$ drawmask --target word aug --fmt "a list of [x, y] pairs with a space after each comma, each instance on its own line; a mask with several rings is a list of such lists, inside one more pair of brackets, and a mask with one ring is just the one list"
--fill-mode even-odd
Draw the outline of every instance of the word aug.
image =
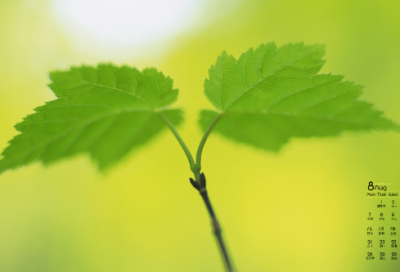
[[387, 186], [382, 186], [376, 185], [374, 186], [372, 181], [370, 181], [368, 186], [368, 190], [370, 191], [377, 190], [381, 190], [385, 191], [387, 190]]

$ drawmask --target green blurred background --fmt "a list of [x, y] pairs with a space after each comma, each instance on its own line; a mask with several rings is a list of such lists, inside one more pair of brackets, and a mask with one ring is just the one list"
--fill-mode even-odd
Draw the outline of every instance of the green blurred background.
[[[96, 10], [95, 1], [81, 1], [80, 16], [73, 17], [74, 12], [63, 13], [69, 1], [0, 0], [0, 150], [17, 133], [13, 126], [36, 107], [55, 98], [48, 87], [48, 72], [82, 64], [95, 65], [101, 61], [140, 67], [155, 66], [174, 79], [174, 86], [180, 90], [179, 101], [174, 105], [185, 108], [186, 122], [178, 129], [193, 153], [201, 137], [197, 122], [199, 109], [212, 107], [203, 94], [203, 84], [209, 69], [223, 49], [237, 57], [248, 48], [272, 41], [279, 46], [292, 42], [319, 43], [327, 45], [326, 64], [321, 72], [346, 75], [346, 79], [365, 86], [362, 98], [373, 103], [395, 122], [400, 123], [400, 30], [400, 1], [312, 0], [176, 1], [174, 8], [185, 7], [180, 13], [169, 16], [168, 11], [156, 8], [141, 11], [141, 1], [133, 1], [132, 18], [139, 13], [156, 23], [176, 19], [179, 27], [158, 31], [128, 20], [121, 25], [111, 25], [111, 32], [97, 22], [112, 20], [106, 16], [95, 19], [87, 10]], [[212, 233], [208, 216], [199, 196], [187, 180], [191, 176], [185, 156], [171, 133], [166, 130], [149, 144], [126, 158], [106, 173], [100, 173], [85, 154], [63, 161], [46, 168], [38, 163], [16, 170], [6, 172], [0, 177], [0, 272], [135, 271], [224, 271]], [[204, 150], [203, 169], [207, 177], [209, 193], [221, 223], [237, 268], [243, 271], [399, 271], [400, 261], [366, 261], [366, 244], [367, 212], [373, 209], [374, 201], [365, 197], [368, 181], [392, 183], [389, 189], [400, 190], [400, 137], [394, 132], [373, 132], [368, 134], [345, 133], [341, 138], [292, 139], [279, 154], [267, 153], [212, 134]], [[129, 24], [154, 34], [150, 40], [142, 39], [145, 32], [136, 33], [136, 39], [123, 39], [130, 36]], [[90, 21], [98, 31], [96, 35], [83, 25]], [[130, 9], [108, 10], [126, 17]], [[107, 39], [108, 34], [122, 33], [111, 44]], [[123, 7], [125, 1], [114, 1], [115, 6]]]

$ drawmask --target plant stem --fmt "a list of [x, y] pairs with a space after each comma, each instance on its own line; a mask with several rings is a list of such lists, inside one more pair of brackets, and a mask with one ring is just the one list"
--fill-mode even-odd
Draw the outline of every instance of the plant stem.
[[188, 148], [176, 129], [175, 127], [170, 121], [162, 112], [158, 112], [159, 115], [170, 129], [178, 141], [185, 153], [190, 165], [190, 167], [192, 171], [195, 175], [197, 181], [196, 173], [194, 172], [200, 172], [195, 170], [198, 168], [196, 166], [193, 158]]
[[196, 165], [191, 154], [185, 143], [174, 126], [166, 116], [162, 113], [158, 112], [159, 115], [170, 129], [180, 144], [186, 155], [190, 165], [191, 170], [194, 174], [195, 178], [195, 181], [191, 179], [190, 180], [192, 184], [199, 192], [205, 204], [210, 217], [212, 222], [212, 226], [221, 254], [225, 267], [227, 272], [234, 272], [232, 262], [229, 256], [228, 251], [222, 236], [222, 230], [213, 208], [210, 201], [206, 188], [206, 182], [204, 174], [200, 173], [201, 165], [200, 167], [202, 151], [204, 147], [206, 141], [212, 129], [222, 116], [222, 114], [220, 114], [213, 119], [206, 131], [199, 145], [197, 152], [196, 160], [197, 164]]
[[201, 169], [201, 158], [203, 149], [209, 135], [216, 124], [221, 118], [224, 115], [221, 113], [214, 118], [208, 127], [206, 131], [201, 140], [200, 144], [199, 144], [196, 156], [196, 164], [200, 171]]
[[229, 256], [228, 251], [222, 236], [222, 230], [219, 223], [212, 206], [206, 189], [202, 187], [199, 191], [202, 198], [206, 206], [211, 219], [213, 231], [217, 241], [221, 254], [221, 256], [224, 262], [225, 266], [227, 272], [234, 272], [232, 263]]

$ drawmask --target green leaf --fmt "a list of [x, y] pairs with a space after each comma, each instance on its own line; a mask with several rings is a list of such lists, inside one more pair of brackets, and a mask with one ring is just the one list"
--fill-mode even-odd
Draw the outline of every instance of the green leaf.
[[0, 172], [40, 160], [45, 164], [83, 152], [88, 152], [100, 169], [104, 169], [120, 159], [133, 149], [144, 144], [166, 127], [159, 115], [163, 114], [175, 125], [179, 125], [182, 121], [182, 112], [178, 109], [165, 109], [177, 99], [178, 90], [172, 88], [172, 80], [154, 69], [146, 69], [140, 72], [134, 68], [124, 67], [119, 68], [111, 65], [100, 65], [96, 68], [86, 67], [73, 68], [69, 71], [50, 73], [52, 82], [49, 86], [58, 98], [35, 109], [36, 113], [28, 116], [20, 123], [15, 126], [21, 133], [9, 142], [11, 144], [1, 153], [4, 157], [0, 162]]
[[399, 130], [399, 126], [382, 116], [382, 112], [373, 109], [371, 104], [357, 100], [363, 87], [342, 81], [343, 77], [323, 74], [316, 75], [325, 62], [321, 59], [325, 52], [322, 45], [305, 46], [301, 44], [290, 44], [277, 48], [274, 43], [259, 46], [256, 50], [250, 49], [237, 60], [225, 52], [218, 58], [216, 63], [209, 71], [209, 78], [205, 82], [205, 93], [210, 102], [217, 108], [219, 112], [206, 110], [201, 112], [200, 125], [205, 131], [213, 119], [222, 114], [222, 117], [214, 129], [219, 133], [229, 138], [267, 150], [278, 151], [292, 137], [332, 136], [337, 135], [346, 130], [365, 130], [378, 129], [387, 130], [392, 129]]

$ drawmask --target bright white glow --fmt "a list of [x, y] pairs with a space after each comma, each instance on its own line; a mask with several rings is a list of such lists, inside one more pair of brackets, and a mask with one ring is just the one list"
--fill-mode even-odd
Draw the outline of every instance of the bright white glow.
[[56, 12], [56, 15], [61, 21], [70, 31], [78, 36], [91, 38], [97, 42], [102, 46], [116, 46], [120, 47], [144, 45], [170, 36], [174, 36], [186, 28], [192, 26], [205, 7], [206, 0], [125, 0], [53, 0], [53, 6]]

